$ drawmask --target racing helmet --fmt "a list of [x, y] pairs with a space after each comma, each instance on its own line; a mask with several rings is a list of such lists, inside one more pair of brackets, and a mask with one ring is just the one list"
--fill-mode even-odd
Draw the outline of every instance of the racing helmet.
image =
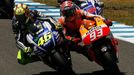
[[71, 1], [66, 1], [62, 3], [60, 7], [61, 11], [63, 16], [68, 17], [74, 16], [76, 12], [76, 8], [75, 4]]
[[14, 8], [14, 14], [17, 20], [21, 22], [25, 23], [28, 17], [29, 11], [30, 13], [28, 6], [24, 4], [17, 4]]

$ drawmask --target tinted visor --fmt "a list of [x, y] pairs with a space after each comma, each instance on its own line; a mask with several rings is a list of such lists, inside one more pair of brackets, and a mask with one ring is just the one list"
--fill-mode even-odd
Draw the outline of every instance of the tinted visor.
[[75, 15], [75, 11], [72, 7], [72, 9], [68, 9], [68, 7], [66, 7], [63, 13], [64, 16], [67, 17], [74, 16]]

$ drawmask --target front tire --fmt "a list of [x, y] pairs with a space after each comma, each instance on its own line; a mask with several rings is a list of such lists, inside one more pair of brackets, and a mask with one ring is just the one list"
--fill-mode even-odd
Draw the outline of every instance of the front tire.
[[108, 73], [114, 75], [119, 75], [120, 73], [120, 71], [116, 62], [112, 56], [109, 52], [105, 52], [107, 53], [104, 53], [103, 58], [104, 59], [102, 63], [103, 65], [104, 70]]
[[52, 62], [54, 62], [54, 63], [57, 67], [57, 69], [55, 70], [57, 70], [61, 73], [67, 74], [71, 74], [74, 73], [72, 69], [72, 67], [68, 61], [68, 59], [64, 58], [64, 56], [58, 52], [57, 51], [50, 57], [52, 58]]

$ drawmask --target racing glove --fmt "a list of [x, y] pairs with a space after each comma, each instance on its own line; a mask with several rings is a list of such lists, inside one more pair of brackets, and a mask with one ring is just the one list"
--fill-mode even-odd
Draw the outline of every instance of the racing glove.
[[24, 52], [28, 54], [28, 55], [32, 53], [32, 49], [30, 47], [26, 47], [24, 50]]
[[61, 31], [63, 30], [62, 25], [60, 24], [56, 24], [55, 27], [56, 30]]

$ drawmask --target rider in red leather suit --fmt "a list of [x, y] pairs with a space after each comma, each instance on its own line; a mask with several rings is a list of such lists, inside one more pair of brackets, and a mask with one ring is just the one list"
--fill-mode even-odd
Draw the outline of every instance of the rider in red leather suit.
[[[63, 25], [62, 26], [64, 29], [63, 30], [65, 37], [68, 41], [70, 41], [72, 42], [68, 45], [71, 49], [71, 47], [77, 51], [77, 52], [81, 51], [79, 52], [83, 51], [78, 49], [84, 48], [78, 45], [79, 43], [80, 41], [81, 43], [81, 37], [79, 31], [79, 29], [82, 24], [87, 24], [88, 22], [89, 24], [88, 19], [93, 19], [95, 17], [99, 17], [103, 19], [104, 19], [104, 22], [108, 24], [106, 25], [111, 25], [112, 23], [113, 22], [109, 21], [106, 20], [102, 17], [101, 16], [92, 14], [80, 9], [76, 7], [74, 3], [71, 1], [66, 1], [62, 3], [60, 8], [63, 16], [61, 16], [58, 20], [59, 25]], [[77, 49], [79, 50], [76, 50]]]

